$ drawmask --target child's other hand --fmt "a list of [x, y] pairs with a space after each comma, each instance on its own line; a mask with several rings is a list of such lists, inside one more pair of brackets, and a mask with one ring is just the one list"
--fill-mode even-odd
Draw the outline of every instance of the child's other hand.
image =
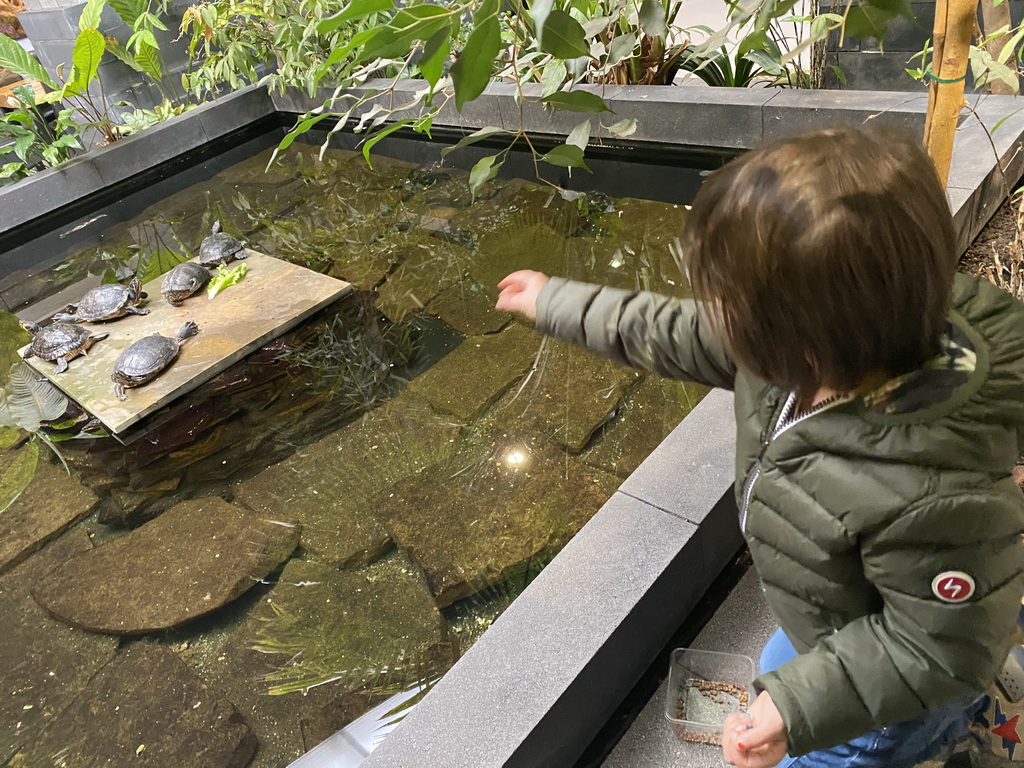
[[538, 294], [550, 277], [542, 273], [526, 270], [521, 270], [510, 274], [501, 281], [498, 285], [500, 293], [496, 303], [496, 309], [506, 311], [519, 313], [531, 320], [536, 320]]
[[785, 724], [766, 690], [757, 697], [748, 714], [733, 714], [727, 717], [723, 729], [723, 751], [726, 762], [739, 768], [770, 768], [777, 765], [786, 755], [788, 744]]

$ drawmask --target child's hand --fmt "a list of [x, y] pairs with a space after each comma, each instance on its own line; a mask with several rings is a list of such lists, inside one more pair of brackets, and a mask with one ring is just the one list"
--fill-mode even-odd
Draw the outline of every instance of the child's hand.
[[541, 289], [548, 280], [548, 276], [542, 273], [528, 270], [522, 270], [510, 274], [501, 281], [498, 285], [500, 292], [495, 309], [519, 313], [531, 320], [536, 320], [537, 299]]
[[786, 727], [768, 692], [764, 691], [757, 698], [747, 714], [743, 713], [728, 715], [723, 728], [723, 751], [726, 762], [739, 768], [770, 768], [777, 765], [786, 755], [788, 744]]

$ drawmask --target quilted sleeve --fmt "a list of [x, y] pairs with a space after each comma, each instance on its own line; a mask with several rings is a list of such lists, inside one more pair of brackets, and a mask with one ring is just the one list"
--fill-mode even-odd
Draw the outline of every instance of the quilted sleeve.
[[840, 744], [879, 727], [902, 721], [954, 700], [984, 691], [998, 673], [1009, 647], [1024, 588], [1024, 557], [1019, 534], [1024, 525], [1024, 500], [1015, 488], [998, 493], [961, 494], [928, 499], [908, 509], [879, 530], [861, 536], [861, 551], [865, 574], [882, 596], [883, 610], [848, 623], [815, 647], [755, 681], [755, 688], [768, 690], [787, 727], [792, 756]]
[[732, 390], [736, 375], [736, 366], [712, 334], [698, 312], [695, 301], [672, 298], [649, 292], [629, 291], [552, 277], [538, 296], [537, 328], [544, 334], [584, 346], [595, 354], [672, 378], [692, 381]]

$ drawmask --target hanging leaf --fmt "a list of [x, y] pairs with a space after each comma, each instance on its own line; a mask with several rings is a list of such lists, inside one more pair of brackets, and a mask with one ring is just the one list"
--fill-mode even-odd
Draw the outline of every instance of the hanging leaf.
[[498, 0], [484, 0], [474, 18], [474, 28], [463, 50], [452, 67], [451, 72], [455, 94], [457, 110], [461, 112], [464, 105], [480, 96], [490, 80], [494, 67], [494, 62], [501, 50], [501, 40], [500, 29], [497, 17]]
[[861, 40], [871, 38], [882, 40], [889, 22], [899, 14], [890, 11], [865, 5], [859, 5], [850, 9], [845, 23], [845, 34]]
[[584, 31], [581, 25], [566, 12], [559, 10], [553, 10], [548, 15], [543, 28], [543, 35], [539, 35], [539, 44], [543, 51], [561, 59], [569, 59], [589, 56], [589, 46], [586, 45]]
[[785, 70], [776, 59], [772, 58], [768, 53], [762, 50], [754, 50], [747, 52], [743, 58], [753, 63], [770, 75], [777, 76], [784, 74]]
[[72, 52], [73, 71], [71, 80], [68, 85], [75, 90], [84, 92], [97, 75], [101, 59], [105, 51], [105, 42], [102, 34], [94, 29], [87, 29], [79, 33]]
[[427, 41], [418, 62], [420, 73], [433, 89], [443, 73], [444, 64], [447, 60], [450, 53], [450, 45], [449, 41], [450, 27], [445, 26]]
[[637, 45], [637, 36], [631, 33], [615, 37], [611, 42], [608, 48], [608, 55], [605, 65], [609, 67], [613, 66], [626, 59], [631, 58]]
[[0, 513], [6, 510], [21, 494], [28, 487], [35, 475], [38, 463], [39, 449], [38, 444], [32, 440], [19, 450], [14, 460], [4, 471], [0, 477]]
[[441, 154], [442, 160], [451, 152], [455, 150], [478, 142], [495, 135], [511, 133], [500, 127], [487, 126], [463, 138], [455, 145], [442, 149]]
[[589, 168], [584, 164], [584, 151], [577, 146], [565, 145], [560, 145], [541, 157], [541, 160], [555, 166], [564, 167], [579, 167], [589, 172]]
[[106, 4], [106, 0], [87, 0], [79, 19], [79, 26], [80, 30], [91, 29], [98, 29], [103, 8]]
[[471, 193], [475, 198], [485, 184], [496, 176], [503, 162], [498, 160], [498, 156], [494, 155], [483, 158], [475, 164], [471, 170], [469, 182]]
[[538, 40], [543, 38], [544, 27], [553, 5], [553, 0], [539, 0], [531, 5], [530, 10], [530, 15], [534, 22], [535, 34]]
[[373, 34], [363, 43], [360, 58], [364, 61], [377, 58], [389, 58], [405, 55], [415, 40], [427, 40], [443, 27], [449, 23], [449, 15], [445, 9], [432, 4], [423, 4], [405, 8], [398, 12], [388, 25], [370, 30]]
[[637, 120], [634, 118], [628, 118], [615, 123], [606, 127], [609, 132], [620, 138], [625, 138], [633, 134], [637, 128]]
[[571, 146], [577, 147], [581, 150], [585, 150], [589, 142], [591, 131], [591, 120], [587, 119], [576, 126], [568, 136], [565, 143]]
[[324, 19], [318, 24], [317, 31], [322, 35], [328, 35], [344, 23], [352, 20], [359, 19], [374, 13], [389, 11], [394, 9], [394, 0], [354, 0], [339, 13]]
[[52, 88], [57, 89], [57, 85], [38, 61], [15, 41], [5, 35], [0, 35], [0, 67], [9, 70], [22, 77], [39, 81]]
[[362, 149], [362, 153], [366, 161], [368, 166], [372, 167], [370, 152], [374, 145], [387, 136], [403, 127], [415, 122], [415, 118], [406, 118], [397, 121], [389, 125], [364, 142]]
[[596, 113], [612, 111], [600, 96], [583, 90], [573, 90], [554, 93], [541, 99], [542, 102], [550, 105], [557, 110], [565, 110], [575, 112], [587, 112]]
[[567, 70], [564, 62], [560, 60], [554, 60], [544, 66], [541, 80], [542, 86], [542, 97], [547, 96], [557, 91], [565, 81]]
[[644, 33], [649, 37], [659, 38], [665, 35], [666, 30], [665, 15], [665, 10], [660, 0], [644, 0], [639, 12], [639, 23]]

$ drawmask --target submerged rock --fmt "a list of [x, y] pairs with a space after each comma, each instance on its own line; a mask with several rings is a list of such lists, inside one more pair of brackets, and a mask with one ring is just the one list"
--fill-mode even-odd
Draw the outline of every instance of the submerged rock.
[[586, 463], [625, 478], [629, 476], [683, 419], [709, 390], [702, 385], [672, 380], [650, 374], [628, 397], [612, 422], [592, 447], [581, 456]]
[[32, 591], [36, 600], [55, 616], [90, 631], [117, 634], [136, 634], [172, 628], [215, 610], [240, 596], [287, 558], [296, 548], [300, 532], [295, 526], [273, 523], [215, 497], [183, 502], [151, 522], [102, 547], [72, 559], [44, 577]]
[[4, 630], [0, 634], [0, 692], [0, 764], [6, 765], [8, 759], [74, 698], [85, 686], [96, 671], [110, 660], [119, 645], [116, 638], [87, 632], [67, 625], [51, 616], [32, 599], [29, 588], [56, 566], [91, 549], [88, 535], [81, 529], [66, 534], [0, 577], [0, 613], [4, 618]]
[[10, 760], [10, 768], [51, 768], [55, 765], [118, 768], [139, 764], [159, 768], [245, 768], [256, 748], [255, 739], [232, 704], [214, 692], [193, 675], [173, 651], [158, 645], [138, 643], [125, 650], [119, 657], [96, 674], [80, 697], [53, 719], [42, 733]]
[[453, 286], [437, 295], [428, 305], [426, 311], [440, 318], [449, 326], [465, 335], [471, 336], [495, 333], [501, 330], [512, 321], [511, 314], [494, 310], [494, 289], [478, 283], [467, 282], [463, 284]]
[[270, 519], [302, 523], [301, 546], [322, 560], [341, 567], [352, 567], [375, 560], [391, 546], [391, 539], [372, 512], [371, 501], [395, 482], [418, 473], [451, 453], [458, 430], [415, 398], [405, 393], [379, 407], [361, 419], [296, 452], [293, 456], [234, 486], [234, 499]]
[[427, 677], [438, 676], [454, 662], [446, 625], [417, 569], [408, 563], [372, 580], [360, 572], [342, 571], [313, 562], [294, 560], [287, 565], [275, 586], [222, 646], [210, 668], [210, 682], [229, 694], [257, 735], [261, 744], [252, 768], [272, 768], [289, 763], [310, 747], [313, 734], [326, 735], [361, 713], [352, 696], [359, 691], [368, 710], [372, 697], [393, 688], [404, 689]]
[[519, 324], [513, 324], [500, 333], [467, 339], [427, 371], [412, 381], [409, 390], [426, 400], [441, 412], [451, 414], [464, 423], [471, 422], [493, 403], [529, 368], [541, 343], [541, 336]]
[[511, 575], [548, 560], [582, 527], [619, 485], [617, 478], [584, 467], [553, 447], [511, 440], [481, 463], [454, 471], [451, 466], [424, 475], [430, 480], [412, 479], [398, 484], [380, 499], [375, 508], [399, 545], [420, 565], [439, 605], [443, 607], [487, 587], [500, 584]]
[[0, 516], [0, 573], [15, 565], [41, 546], [59, 535], [91, 512], [98, 502], [97, 496], [62, 468], [50, 463], [46, 457], [40, 456], [33, 479]]
[[619, 408], [627, 391], [641, 377], [639, 372], [618, 363], [597, 357], [574, 345], [548, 339], [537, 363], [537, 369], [530, 380], [514, 398], [508, 397], [499, 404], [497, 425], [507, 430], [540, 435], [556, 442], [574, 454], [582, 451], [595, 431]]
[[398, 240], [389, 252], [390, 261], [397, 265], [378, 289], [378, 309], [394, 323], [399, 323], [410, 315], [420, 313], [437, 296], [460, 281], [472, 262], [472, 256], [468, 250], [460, 246], [431, 236], [428, 232], [416, 230]]

